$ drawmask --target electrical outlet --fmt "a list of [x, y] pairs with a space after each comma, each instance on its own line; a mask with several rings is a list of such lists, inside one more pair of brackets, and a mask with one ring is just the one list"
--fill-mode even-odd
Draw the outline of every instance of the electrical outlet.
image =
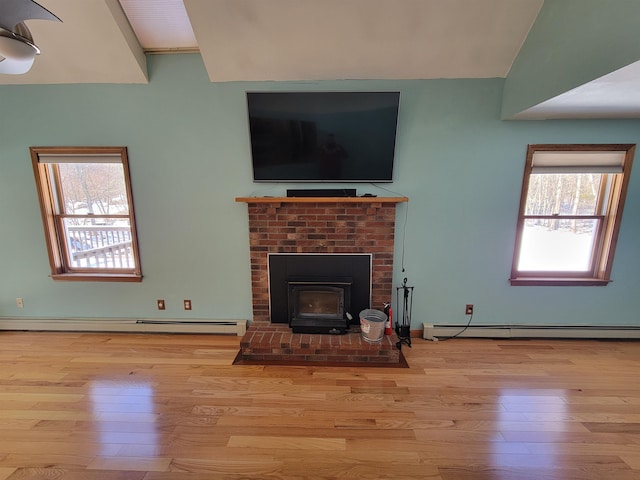
[[157, 302], [157, 308], [160, 310], [165, 310], [165, 303], [164, 299], [158, 299]]
[[473, 315], [474, 307], [474, 305], [472, 304], [466, 304], [465, 313], [467, 315]]
[[187, 299], [185, 299], [184, 302], [184, 309], [187, 310], [191, 310], [192, 308], [191, 300]]
[[18, 308], [23, 308], [24, 306], [23, 298], [18, 297], [17, 299], [16, 297], [16, 304]]

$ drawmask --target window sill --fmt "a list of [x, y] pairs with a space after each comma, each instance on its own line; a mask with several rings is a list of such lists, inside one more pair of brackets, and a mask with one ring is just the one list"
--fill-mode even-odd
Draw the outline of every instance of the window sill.
[[51, 275], [51, 279], [58, 281], [83, 281], [106, 282], [142, 282], [142, 275], [138, 274], [106, 274], [66, 273], [64, 274], [55, 274]]
[[510, 278], [509, 280], [512, 286], [605, 286], [612, 281], [608, 280], [593, 278], [565, 278], [543, 277], [521, 277], [517, 278]]

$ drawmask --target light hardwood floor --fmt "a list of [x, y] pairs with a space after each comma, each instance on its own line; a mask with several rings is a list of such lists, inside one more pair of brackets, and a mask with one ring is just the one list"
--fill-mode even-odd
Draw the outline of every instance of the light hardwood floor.
[[640, 479], [640, 342], [625, 342], [456, 339], [435, 343], [414, 338], [412, 348], [402, 348], [410, 368], [360, 367], [299, 367], [231, 365], [240, 345], [238, 337], [201, 335], [48, 333], [0, 332], [0, 479], [183, 480], [217, 479], [302, 478], [481, 480], [600, 479], [615, 480]]

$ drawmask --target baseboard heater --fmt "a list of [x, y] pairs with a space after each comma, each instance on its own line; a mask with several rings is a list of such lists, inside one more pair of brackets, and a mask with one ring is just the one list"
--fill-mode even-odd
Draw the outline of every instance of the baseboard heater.
[[182, 319], [121, 319], [79, 318], [57, 319], [49, 318], [0, 318], [0, 330], [25, 331], [80, 331], [134, 333], [152, 332], [157, 333], [195, 333], [218, 334], [234, 334], [242, 337], [246, 331], [247, 320]]
[[471, 338], [552, 338], [583, 339], [640, 339], [640, 326], [586, 326], [524, 325], [486, 325], [470, 326], [465, 329], [465, 325], [451, 325], [423, 323], [423, 338], [429, 340], [436, 340], [440, 338], [460, 337]]

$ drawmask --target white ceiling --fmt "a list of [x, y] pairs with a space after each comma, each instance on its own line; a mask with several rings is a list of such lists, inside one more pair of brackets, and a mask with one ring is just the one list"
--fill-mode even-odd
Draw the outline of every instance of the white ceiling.
[[502, 77], [506, 75], [540, 8], [542, 0], [297, 0], [186, 0], [185, 4], [198, 41], [211, 81], [253, 80], [379, 79], [383, 78], [408, 79]]
[[627, 66], [537, 105], [526, 110], [518, 115], [518, 119], [555, 119], [578, 118], [640, 118], [640, 61]]
[[[200, 52], [211, 82], [346, 79], [410, 79], [506, 77], [542, 5], [544, 0], [183, 0], [37, 0], [61, 18], [63, 23], [35, 20], [26, 21], [41, 52], [29, 73], [16, 76], [0, 75], [0, 84], [98, 83], [148, 83], [145, 52]], [[522, 118], [640, 117], [640, 63], [610, 74], [541, 104], [521, 114]]]

